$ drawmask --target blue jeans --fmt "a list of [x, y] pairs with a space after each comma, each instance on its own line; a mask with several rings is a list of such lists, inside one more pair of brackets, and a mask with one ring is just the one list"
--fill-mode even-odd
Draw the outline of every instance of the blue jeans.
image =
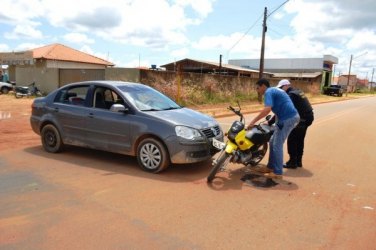
[[283, 145], [285, 141], [290, 133], [295, 127], [299, 123], [300, 117], [297, 115], [293, 117], [282, 122], [279, 121], [271, 138], [269, 142], [270, 151], [269, 154], [269, 160], [267, 166], [268, 168], [273, 169], [273, 172], [280, 175], [283, 174]]

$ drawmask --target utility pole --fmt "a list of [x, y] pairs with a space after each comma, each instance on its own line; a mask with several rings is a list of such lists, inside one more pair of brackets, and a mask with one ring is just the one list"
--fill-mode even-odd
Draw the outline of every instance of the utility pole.
[[[357, 56], [354, 58], [353, 57], [352, 53], [351, 55], [349, 68], [349, 72], [347, 82], [347, 87], [346, 96], [347, 98], [347, 94], [349, 85], [350, 76], [351, 72], [351, 67], [353, 59], [354, 59], [355, 59], [364, 55], [368, 53], [368, 51], [367, 51], [363, 53], [362, 54]], [[355, 83], [355, 91], [356, 89], [357, 79], [354, 80], [356, 80]]]
[[221, 75], [222, 67], [222, 54], [220, 54], [219, 61], [219, 75]]
[[264, 12], [263, 26], [262, 33], [262, 41], [261, 50], [260, 61], [259, 74], [259, 78], [260, 80], [263, 76], [264, 66], [264, 60], [265, 42], [265, 34], [267, 30], [266, 22], [267, 16], [267, 7], [265, 7]]
[[346, 93], [346, 97], [347, 97], [349, 89], [349, 82], [350, 78], [351, 68], [353, 56], [351, 53], [351, 55], [349, 69], [347, 81]]
[[371, 79], [371, 93], [373, 93], [373, 80], [374, 72], [375, 68], [373, 68]]

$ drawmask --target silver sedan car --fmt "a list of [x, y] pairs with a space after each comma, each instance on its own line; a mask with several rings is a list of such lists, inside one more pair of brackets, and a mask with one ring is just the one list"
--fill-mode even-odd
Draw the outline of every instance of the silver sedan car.
[[65, 145], [72, 145], [129, 155], [136, 156], [139, 164], [142, 169], [149, 172], [157, 173], [165, 169], [171, 164], [195, 163], [209, 159], [216, 152], [212, 145], [212, 137], [223, 142], [223, 133], [219, 125], [213, 118], [196, 111], [180, 106], [163, 94], [152, 88], [143, 84], [117, 81], [89, 81], [66, 85], [54, 91], [45, 97], [36, 98], [32, 105], [32, 114], [30, 120], [33, 131], [41, 136], [42, 145], [47, 152], [55, 153], [61, 151]]

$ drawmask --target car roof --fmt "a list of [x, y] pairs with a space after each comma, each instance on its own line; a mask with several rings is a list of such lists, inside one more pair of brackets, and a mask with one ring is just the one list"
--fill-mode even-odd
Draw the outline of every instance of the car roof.
[[93, 84], [95, 84], [105, 86], [112, 85], [110, 86], [115, 86], [115, 87], [127, 85], [130, 86], [145, 86], [144, 84], [133, 82], [118, 81], [102, 80], [95, 80], [91, 81], [88, 81], [76, 82], [65, 85], [63, 87], [75, 85]]

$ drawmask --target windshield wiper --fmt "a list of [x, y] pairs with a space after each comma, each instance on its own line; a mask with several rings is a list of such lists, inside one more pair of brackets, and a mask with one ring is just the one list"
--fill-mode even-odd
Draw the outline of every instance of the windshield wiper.
[[144, 109], [140, 111], [147, 111], [145, 112], [150, 111], [161, 111], [161, 109], [157, 109], [151, 108], [153, 109]]
[[168, 110], [181, 109], [181, 107], [170, 107], [163, 109], [164, 110]]

